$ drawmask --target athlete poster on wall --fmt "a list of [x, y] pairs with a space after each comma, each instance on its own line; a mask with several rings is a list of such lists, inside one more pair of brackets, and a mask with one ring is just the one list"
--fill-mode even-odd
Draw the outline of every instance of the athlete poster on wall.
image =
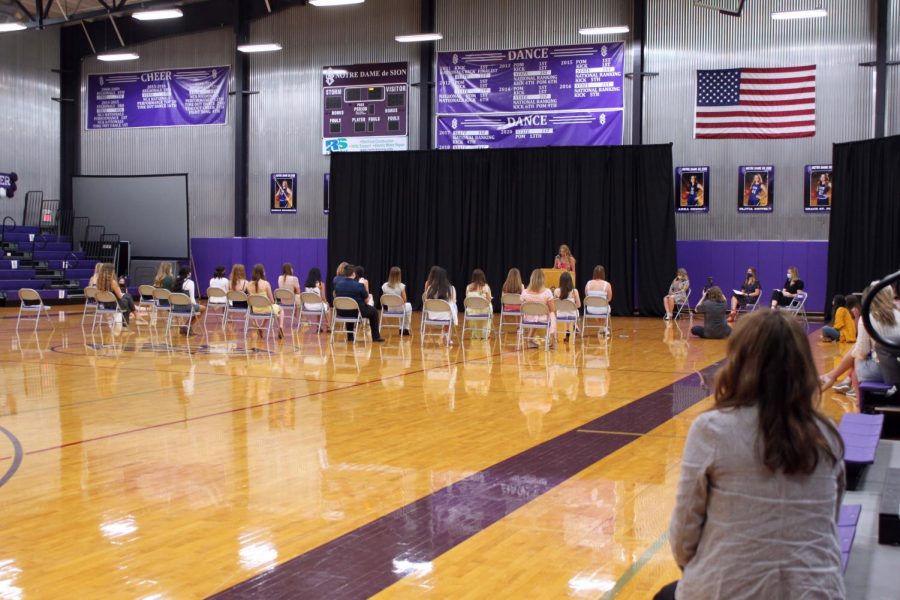
[[704, 213], [709, 211], [709, 195], [710, 175], [708, 166], [687, 166], [675, 168], [675, 180], [676, 200], [675, 209], [676, 213]]
[[774, 166], [739, 166], [739, 183], [738, 212], [774, 212]]
[[292, 213], [297, 213], [297, 200], [296, 195], [297, 177], [297, 173], [273, 173], [270, 178], [270, 192], [269, 197], [270, 211], [275, 214]]
[[830, 212], [832, 200], [832, 165], [808, 165], [805, 167], [804, 188], [804, 212], [811, 213], [826, 212]]

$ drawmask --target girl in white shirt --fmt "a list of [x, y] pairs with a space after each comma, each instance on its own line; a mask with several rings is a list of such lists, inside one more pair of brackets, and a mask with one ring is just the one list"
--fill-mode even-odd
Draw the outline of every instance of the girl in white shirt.
[[[225, 268], [222, 266], [217, 266], [214, 275], [210, 280], [209, 287], [219, 289], [227, 293], [229, 290], [229, 279], [225, 277]], [[209, 304], [225, 304], [227, 300], [224, 296], [222, 297], [209, 297]]]
[[361, 266], [356, 266], [355, 268], [356, 278], [358, 282], [364, 285], [366, 289], [369, 293], [365, 303], [374, 308], [374, 299], [370, 291], [369, 286], [369, 282], [365, 278], [365, 269]]
[[388, 281], [382, 285], [382, 293], [385, 294], [400, 296], [404, 302], [403, 309], [404, 315], [401, 326], [403, 336], [410, 336], [410, 326], [412, 311], [412, 307], [411, 303], [407, 301], [406, 286], [401, 280], [402, 276], [401, 269], [395, 266], [390, 269], [389, 274]]
[[[606, 298], [607, 301], [611, 303], [613, 294], [611, 284], [605, 280], [606, 275], [605, 268], [601, 265], [596, 265], [593, 271], [593, 279], [586, 284], [585, 295], [587, 297], [593, 296]], [[589, 314], [608, 314], [609, 308], [604, 309], [599, 307], [587, 307], [586, 310]]]

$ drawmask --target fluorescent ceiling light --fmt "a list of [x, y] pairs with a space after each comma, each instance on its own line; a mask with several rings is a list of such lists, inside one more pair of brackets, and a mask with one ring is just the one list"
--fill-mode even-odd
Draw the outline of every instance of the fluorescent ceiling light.
[[423, 33], [422, 34], [400, 35], [395, 37], [396, 42], [407, 43], [422, 42], [433, 41], [444, 39], [441, 33]]
[[810, 18], [818, 18], [827, 17], [828, 13], [827, 10], [820, 8], [816, 8], [817, 9], [802, 10], [775, 12], [771, 13], [772, 19], [777, 20], [799, 19]]
[[309, 0], [309, 3], [314, 6], [321, 7], [328, 7], [344, 5], [361, 4], [366, 0]]
[[237, 50], [244, 53], [252, 53], [265, 52], [278, 51], [282, 50], [282, 46], [277, 43], [260, 43], [258, 44], [247, 44], [238, 46]]
[[183, 17], [183, 12], [178, 7], [173, 9], [169, 9], [146, 11], [136, 12], [132, 14], [132, 17], [137, 20], [144, 21], [150, 21], [172, 19]]
[[578, 32], [582, 35], [598, 35], [621, 34], [629, 32], [629, 28], [626, 24], [622, 26], [599, 27], [591, 28], [581, 28]]
[[0, 24], [0, 32], [8, 32], [24, 30], [27, 28], [24, 24], [15, 22], [11, 23], [4, 23]]
[[105, 53], [96, 55], [98, 60], [106, 62], [112, 62], [136, 60], [139, 59], [139, 55], [131, 52], [119, 52], [117, 53]]

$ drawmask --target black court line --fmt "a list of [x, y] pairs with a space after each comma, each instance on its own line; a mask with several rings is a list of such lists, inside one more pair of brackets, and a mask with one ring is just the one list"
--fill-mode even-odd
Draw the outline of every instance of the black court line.
[[[342, 598], [361, 598], [375, 595], [506, 516], [689, 408], [710, 395], [706, 383], [711, 381], [723, 360], [559, 436], [520, 453], [409, 504], [252, 578], [211, 596], [215, 599]], [[580, 433], [579, 428], [618, 432], [614, 434]]]

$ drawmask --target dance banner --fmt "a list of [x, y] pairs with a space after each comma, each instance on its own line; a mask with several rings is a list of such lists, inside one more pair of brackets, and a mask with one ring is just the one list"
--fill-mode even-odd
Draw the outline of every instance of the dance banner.
[[325, 155], [338, 151], [349, 151], [408, 150], [408, 62], [365, 64], [324, 67], [322, 74], [323, 97], [322, 146]]
[[624, 43], [615, 43], [540, 47], [491, 51], [443, 52], [438, 54], [437, 114], [495, 113], [610, 109], [623, 108], [624, 70]]
[[437, 54], [438, 82], [436, 93], [437, 148], [508, 148], [574, 145], [621, 145], [623, 138], [624, 43], [614, 43], [538, 47], [490, 51], [446, 52]]
[[273, 173], [270, 178], [270, 211], [275, 214], [290, 213], [297, 213], [296, 199], [295, 192], [297, 185], [297, 173]]
[[228, 91], [231, 68], [227, 66], [184, 69], [158, 70], [134, 72], [94, 74], [88, 76], [86, 129], [110, 129], [212, 125], [226, 124], [227, 119]]
[[687, 166], [675, 168], [675, 176], [676, 203], [675, 208], [676, 213], [688, 213], [709, 212], [709, 202], [710, 168], [706, 166]]
[[437, 149], [450, 149], [523, 148], [527, 147], [621, 145], [623, 132], [623, 112], [619, 110], [605, 112], [582, 111], [561, 113], [532, 113], [476, 115], [439, 116], [437, 122]]
[[804, 188], [804, 212], [809, 213], [830, 212], [832, 200], [832, 165], [808, 165], [805, 167]]
[[774, 166], [739, 166], [739, 183], [738, 212], [774, 212]]

